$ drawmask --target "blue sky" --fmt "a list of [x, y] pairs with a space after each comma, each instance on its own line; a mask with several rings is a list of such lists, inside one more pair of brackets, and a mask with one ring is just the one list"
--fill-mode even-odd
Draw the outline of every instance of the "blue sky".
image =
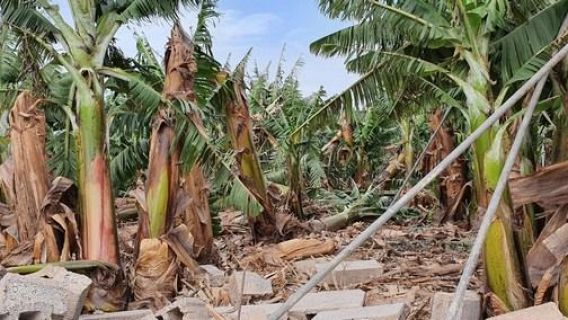
[[[213, 30], [214, 44], [214, 54], [219, 61], [225, 62], [230, 54], [233, 65], [242, 58], [249, 48], [253, 47], [252, 63], [257, 62], [259, 66], [264, 68], [271, 60], [273, 66], [278, 62], [284, 44], [286, 46], [285, 57], [287, 67], [291, 66], [300, 57], [305, 63], [299, 74], [301, 89], [308, 95], [323, 85], [330, 95], [339, 92], [355, 80], [355, 76], [345, 71], [342, 59], [331, 59], [316, 57], [309, 52], [309, 44], [318, 38], [342, 27], [344, 23], [330, 20], [320, 14], [316, 0], [219, 0], [219, 11], [223, 14]], [[163, 53], [170, 26], [163, 22], [150, 25], [132, 26], [123, 27], [117, 35], [120, 45], [126, 53], [132, 54], [136, 51], [132, 31], [143, 32], [159, 55]], [[183, 15], [182, 23], [187, 30], [196, 24], [194, 14], [188, 12]], [[67, 7], [66, 0], [53, 0], [63, 8]]]
[[[344, 67], [342, 59], [331, 59], [316, 57], [309, 52], [309, 43], [344, 26], [344, 23], [327, 19], [319, 11], [316, 0], [219, 0], [219, 11], [223, 14], [213, 30], [214, 44], [214, 52], [217, 59], [223, 62], [230, 56], [233, 64], [240, 60], [251, 47], [253, 48], [252, 57], [252, 62], [256, 62], [260, 67], [264, 67], [270, 62], [275, 66], [285, 45], [285, 54], [286, 66], [291, 67], [299, 57], [304, 61], [304, 65], [300, 71], [299, 77], [302, 90], [307, 94], [317, 90], [322, 84], [330, 94], [339, 92], [355, 80], [355, 76], [347, 73]], [[144, 25], [142, 29], [157, 52], [161, 52], [165, 44], [165, 36], [169, 31], [169, 27], [163, 23], [159, 25]], [[133, 53], [134, 49], [131, 32], [123, 29], [119, 34], [119, 40], [125, 51]], [[195, 18], [190, 12], [184, 15], [183, 23], [186, 28], [192, 27], [195, 23]]]

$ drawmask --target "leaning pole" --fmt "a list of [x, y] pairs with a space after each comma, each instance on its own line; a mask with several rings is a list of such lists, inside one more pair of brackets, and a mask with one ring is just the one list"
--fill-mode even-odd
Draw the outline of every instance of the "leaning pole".
[[326, 267], [317, 273], [305, 284], [301, 287], [279, 308], [269, 316], [269, 320], [278, 320], [302, 298], [308, 293], [345, 259], [349, 256], [368, 239], [374, 235], [379, 229], [403, 207], [408, 203], [422, 190], [437, 177], [474, 143], [477, 139], [497, 121], [539, 82], [542, 78], [546, 77], [553, 67], [559, 63], [568, 53], [568, 44], [559, 51], [537, 72], [526, 82], [485, 121], [429, 173], [403, 196], [393, 204], [375, 221], [338, 254]]

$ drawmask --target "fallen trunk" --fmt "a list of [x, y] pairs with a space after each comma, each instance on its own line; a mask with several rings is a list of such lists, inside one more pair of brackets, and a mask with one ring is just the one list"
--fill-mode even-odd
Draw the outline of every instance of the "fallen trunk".
[[376, 194], [383, 190], [388, 182], [398, 174], [401, 170], [405, 168], [404, 162], [405, 158], [405, 152], [402, 152], [391, 160], [387, 166], [379, 176], [375, 180], [375, 186], [370, 188], [353, 203], [348, 206], [341, 212], [322, 219], [323, 229], [330, 231], [336, 231], [345, 227], [353, 221], [362, 219], [371, 215], [363, 213], [358, 208], [366, 203]]

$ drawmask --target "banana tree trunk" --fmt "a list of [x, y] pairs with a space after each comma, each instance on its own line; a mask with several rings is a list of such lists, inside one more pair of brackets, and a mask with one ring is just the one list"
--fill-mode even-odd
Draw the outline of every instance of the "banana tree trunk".
[[83, 258], [90, 260], [97, 260], [117, 266], [117, 270], [107, 270], [97, 269], [91, 276], [93, 283], [85, 307], [89, 311], [96, 310], [111, 311], [124, 310], [126, 285], [124, 281], [124, 276], [120, 268], [120, 260], [112, 190], [106, 150], [105, 136], [106, 132], [103, 95], [98, 77], [94, 74], [90, 74], [86, 80], [91, 86], [90, 90], [84, 89], [77, 89], [75, 96], [75, 104], [77, 109], [79, 126], [77, 135], [79, 196], [81, 211], [81, 230], [83, 254]]
[[152, 238], [157, 239], [168, 231], [173, 221], [175, 210], [178, 185], [178, 170], [177, 163], [178, 161], [177, 150], [171, 147], [174, 145], [175, 132], [163, 109], [155, 120], [152, 132], [150, 147], [148, 178], [146, 186], [146, 203], [148, 212], [149, 234], [141, 236], [145, 238]]
[[414, 158], [414, 151], [412, 143], [414, 135], [414, 130], [411, 119], [408, 117], [403, 117], [400, 122], [400, 126], [402, 135], [404, 156], [404, 162], [405, 166], [409, 171], [411, 167], [412, 169]]
[[49, 188], [49, 180], [45, 152], [45, 131], [46, 125], [44, 113], [38, 107], [42, 100], [34, 97], [30, 91], [23, 91], [17, 98], [10, 114], [11, 129], [10, 134], [12, 156], [14, 160], [14, 178], [15, 210], [17, 214], [18, 235], [21, 244], [33, 241], [34, 263], [57, 262], [61, 256], [55, 237], [53, 228], [46, 220], [42, 213], [43, 202]]
[[[463, 189], [466, 183], [464, 163], [462, 160], [456, 160], [451, 166], [442, 173], [439, 180], [439, 198], [444, 210], [440, 216], [436, 220], [442, 223], [446, 221], [454, 221], [463, 215], [465, 207], [462, 202], [463, 198]], [[429, 127], [433, 135], [438, 128], [434, 141], [431, 145], [424, 162], [424, 171], [428, 172], [432, 169], [442, 160], [447, 157], [455, 147], [455, 137], [452, 129], [442, 125], [443, 114], [441, 109], [437, 109], [429, 118]]]
[[[213, 231], [209, 205], [209, 189], [208, 182], [203, 173], [202, 165], [197, 161], [189, 171], [180, 175], [183, 179], [183, 188], [190, 199], [190, 203], [184, 212], [182, 219], [194, 239], [194, 257], [204, 262], [210, 261], [213, 248]], [[176, 24], [173, 28], [171, 37], [166, 54], [166, 78], [164, 92], [166, 98], [172, 100], [177, 99], [184, 100], [196, 105], [196, 98], [194, 90], [194, 84], [195, 76], [198, 70], [194, 55], [194, 47], [188, 36], [184, 32], [180, 25]], [[187, 116], [197, 126], [203, 127], [203, 121], [196, 112]]]
[[236, 158], [240, 177], [246, 186], [263, 207], [263, 213], [257, 216], [249, 216], [249, 221], [253, 235], [268, 236], [273, 236], [275, 229], [275, 217], [272, 204], [267, 192], [266, 183], [255, 148], [252, 135], [252, 125], [245, 94], [242, 85], [239, 81], [233, 82], [234, 98], [229, 101], [226, 106], [226, 115], [228, 131]]
[[368, 215], [357, 210], [355, 210], [358, 204], [366, 202], [370, 197], [384, 189], [387, 183], [405, 168], [404, 162], [406, 153], [402, 150], [396, 157], [392, 159], [380, 175], [376, 178], [374, 182], [376, 185], [373, 189], [369, 190], [364, 194], [353, 204], [341, 212], [322, 219], [322, 225], [325, 230], [332, 231], [336, 231], [345, 227], [352, 222], [368, 217]]
[[134, 266], [133, 290], [135, 301], [130, 307], [137, 308], [149, 308], [156, 310], [162, 308], [172, 300], [175, 294], [175, 277], [178, 269], [173, 254], [169, 249], [167, 242], [160, 239], [171, 227], [176, 209], [176, 200], [178, 192], [178, 160], [177, 151], [174, 147], [175, 133], [165, 110], [161, 110], [154, 122], [150, 145], [148, 178], [145, 189], [146, 193], [145, 202], [147, 212], [141, 212], [140, 224], [144, 223], [148, 225], [141, 225], [139, 238], [140, 240], [138, 256]]
[[300, 160], [298, 154], [297, 145], [298, 141], [291, 141], [290, 146], [286, 160], [286, 164], [288, 173], [288, 177], [291, 191], [288, 200], [288, 204], [292, 209], [293, 212], [299, 217], [303, 217], [303, 208], [302, 191], [303, 187]]
[[[503, 197], [495, 218], [491, 224], [484, 246], [484, 263], [488, 288], [492, 293], [493, 303], [501, 305], [510, 310], [516, 310], [526, 307], [529, 301], [524, 287], [525, 283], [521, 266], [520, 255], [516, 248], [513, 230], [513, 210], [509, 196], [507, 191]], [[474, 187], [478, 209], [476, 220], [484, 213], [503, 167], [505, 158], [504, 139], [508, 133], [506, 128], [499, 128], [497, 124], [493, 130], [489, 130], [477, 140], [473, 147]], [[472, 133], [487, 119], [487, 115], [492, 111], [493, 98], [488, 77], [489, 69], [486, 56], [477, 56], [470, 52], [465, 52], [464, 56], [470, 67], [469, 75], [467, 81], [471, 85], [473, 90], [466, 92], [466, 98], [469, 114], [469, 128]]]
[[194, 239], [194, 254], [197, 259], [202, 262], [210, 262], [213, 249], [213, 233], [212, 224], [209, 206], [209, 190], [208, 183], [204, 175], [200, 164], [196, 163], [190, 171], [185, 175], [184, 184], [184, 190], [191, 198], [189, 206], [185, 211], [184, 221]]
[[105, 126], [104, 107], [102, 92], [86, 91], [77, 91], [76, 100], [79, 115], [78, 158], [81, 212], [83, 218], [82, 229], [84, 257], [89, 260], [97, 260], [116, 265], [120, 265], [118, 249], [117, 232], [115, 221], [113, 199], [110, 177], [107, 160], [105, 141]]
[[[568, 159], [568, 89], [566, 85], [562, 80], [560, 76], [556, 75], [551, 77], [552, 80], [554, 93], [561, 97], [562, 107], [563, 107], [558, 116], [555, 123], [557, 127], [554, 133], [553, 142], [551, 153], [552, 163], [562, 162]], [[564, 62], [563, 66], [567, 64]]]
[[[179, 172], [179, 147], [176, 143], [173, 119], [169, 116], [170, 110], [164, 107], [156, 118], [152, 133], [148, 177], [146, 188], [146, 200], [147, 216], [143, 216], [141, 221], [148, 224], [140, 229], [148, 229], [148, 234], [142, 234], [139, 253], [135, 266], [134, 293], [137, 307], [146, 307], [156, 310], [161, 308], [174, 298], [176, 291], [176, 281], [178, 266], [175, 260], [175, 253], [161, 237], [167, 235], [175, 226], [173, 225], [177, 212], [183, 210], [180, 221], [188, 228], [183, 228], [186, 237], [194, 239], [193, 247], [188, 247], [190, 259], [201, 257], [203, 261], [209, 259], [212, 251], [213, 234], [208, 202], [208, 189], [206, 180], [199, 164], [195, 164], [191, 170], [185, 174]], [[193, 54], [193, 46], [178, 23], [172, 29], [165, 56], [165, 66], [166, 72], [163, 92], [165, 97], [174, 103], [176, 99], [195, 102], [193, 87], [194, 76], [197, 70]], [[190, 198], [189, 205], [184, 210], [178, 200], [182, 191]], [[201, 120], [195, 114], [191, 119], [197, 125], [201, 125]]]

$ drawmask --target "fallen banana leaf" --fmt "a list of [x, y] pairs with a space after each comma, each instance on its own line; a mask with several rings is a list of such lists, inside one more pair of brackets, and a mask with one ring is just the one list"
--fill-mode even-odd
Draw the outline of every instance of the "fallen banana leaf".
[[5, 203], [10, 207], [15, 204], [16, 198], [14, 188], [14, 162], [11, 156], [4, 162], [0, 166], [0, 188], [2, 192], [2, 198]]
[[[541, 233], [539, 237], [533, 246], [528, 252], [526, 262], [527, 271], [530, 282], [533, 288], [537, 287], [541, 282], [543, 275], [550, 270], [554, 270], [554, 274], [558, 273], [558, 268], [568, 253], [568, 225], [566, 221], [568, 217], [568, 206], [562, 206], [557, 211], [549, 221]], [[555, 285], [558, 277], [552, 277], [550, 285]]]
[[168, 243], [171, 250], [173, 250], [178, 260], [187, 267], [192, 274], [195, 275], [202, 273], [198, 263], [195, 261], [193, 252], [194, 242], [193, 238], [188, 229], [185, 225], [181, 224], [166, 234], [165, 238]]
[[266, 265], [283, 266], [285, 261], [289, 261], [302, 258], [320, 256], [332, 253], [336, 250], [336, 243], [332, 240], [321, 241], [316, 239], [292, 239], [278, 244], [272, 247], [265, 249], [263, 249], [258, 253], [244, 259], [242, 264], [249, 265]]
[[543, 168], [536, 173], [530, 176], [513, 178], [509, 180], [509, 188], [511, 197], [515, 206], [518, 207], [532, 203], [537, 203], [545, 208], [549, 208], [561, 205], [568, 204], [568, 184], [566, 184], [568, 177], [568, 161]]

